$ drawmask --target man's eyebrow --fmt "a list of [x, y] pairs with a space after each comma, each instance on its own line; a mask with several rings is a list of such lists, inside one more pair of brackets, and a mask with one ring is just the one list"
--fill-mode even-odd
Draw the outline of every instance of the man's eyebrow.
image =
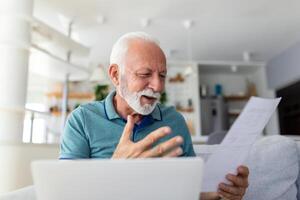
[[152, 72], [152, 69], [148, 68], [143, 68], [136, 70], [136, 72], [147, 71], [148, 72]]
[[[136, 73], [147, 72], [153, 73], [152, 72], [154, 71], [150, 68], [145, 67], [145, 68], [140, 69], [136, 70]], [[163, 71], [158, 71], [158, 73], [163, 74], [161, 73], [166, 74], [167, 74], [167, 70], [161, 70]]]

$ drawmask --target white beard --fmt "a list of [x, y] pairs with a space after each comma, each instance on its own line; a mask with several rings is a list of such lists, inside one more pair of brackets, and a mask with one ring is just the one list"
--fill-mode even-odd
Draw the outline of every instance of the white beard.
[[[137, 92], [131, 92], [129, 91], [127, 85], [124, 83], [126, 82], [125, 80], [121, 78], [121, 80], [119, 88], [119, 93], [120, 95], [127, 103], [133, 110], [139, 114], [143, 115], [147, 115], [151, 113], [155, 108], [155, 107], [157, 104], [160, 97], [160, 93], [156, 92], [155, 91], [154, 93], [152, 89], [147, 89]], [[141, 105], [141, 98], [143, 95], [146, 96], [154, 98], [158, 99], [152, 104], [149, 104]]]

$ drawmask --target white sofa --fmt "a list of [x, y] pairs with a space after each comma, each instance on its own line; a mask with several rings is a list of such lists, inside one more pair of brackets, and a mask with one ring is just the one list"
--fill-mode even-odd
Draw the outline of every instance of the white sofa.
[[[300, 189], [299, 185], [300, 181], [299, 175], [300, 155], [300, 144], [289, 138], [276, 135], [278, 136], [271, 136], [260, 139], [254, 144], [248, 157], [245, 163], [250, 168], [249, 183], [249, 187], [243, 200], [300, 200], [300, 195], [299, 193]], [[194, 148], [197, 155], [207, 159], [220, 145], [196, 145]]]
[[[250, 170], [250, 174], [249, 179], [250, 185], [243, 200], [300, 200], [299, 190], [299, 159], [300, 145], [295, 142], [291, 139], [281, 136], [270, 136], [259, 140], [254, 144], [246, 163]], [[0, 200], [35, 200], [34, 187], [31, 186], [26, 188], [0, 196]], [[194, 147], [197, 155], [207, 159], [218, 147], [218, 145], [195, 145]]]

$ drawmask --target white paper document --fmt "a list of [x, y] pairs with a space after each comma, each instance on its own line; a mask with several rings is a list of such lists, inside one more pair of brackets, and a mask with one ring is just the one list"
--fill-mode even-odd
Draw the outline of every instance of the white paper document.
[[202, 192], [213, 192], [217, 191], [218, 185], [222, 182], [227, 182], [225, 178], [226, 174], [231, 173], [236, 174], [236, 170], [239, 165], [243, 164], [253, 144], [261, 133], [269, 120], [276, 109], [279, 103], [281, 98], [273, 99], [267, 99], [255, 97], [251, 97], [247, 104], [239, 116], [231, 127], [226, 136], [218, 148], [209, 158], [205, 164], [204, 173], [203, 185]]

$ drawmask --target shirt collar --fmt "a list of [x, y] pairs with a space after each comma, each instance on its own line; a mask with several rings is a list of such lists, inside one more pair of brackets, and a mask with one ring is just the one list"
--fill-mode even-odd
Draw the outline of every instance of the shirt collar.
[[[116, 93], [116, 91], [112, 91], [106, 98], [104, 102], [105, 103], [104, 107], [106, 115], [109, 120], [117, 119], [118, 118], [122, 119], [118, 114], [115, 109], [113, 102], [113, 99]], [[161, 112], [158, 103], [155, 108], [152, 112], [151, 114], [147, 115], [147, 116], [151, 117], [156, 120], [162, 120]]]

